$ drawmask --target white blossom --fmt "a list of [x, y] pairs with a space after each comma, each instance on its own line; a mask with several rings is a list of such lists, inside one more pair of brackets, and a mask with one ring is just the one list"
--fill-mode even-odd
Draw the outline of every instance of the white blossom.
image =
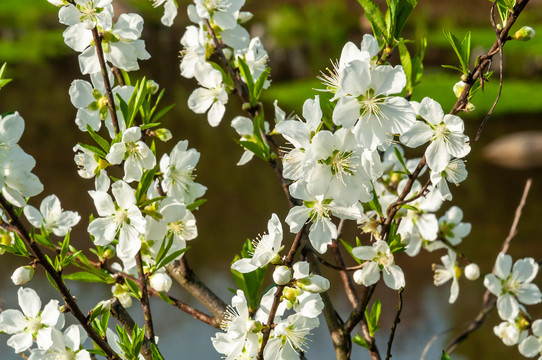
[[25, 206], [23, 211], [27, 219], [34, 227], [39, 229], [43, 227], [45, 231], [52, 232], [57, 236], [64, 236], [80, 221], [80, 217], [77, 212], [69, 211], [63, 211], [59, 200], [57, 196], [53, 194], [48, 196], [42, 200], [39, 211], [34, 207], [30, 205]]

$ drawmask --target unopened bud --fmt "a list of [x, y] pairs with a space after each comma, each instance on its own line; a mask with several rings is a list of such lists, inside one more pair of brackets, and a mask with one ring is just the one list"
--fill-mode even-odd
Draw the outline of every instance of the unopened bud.
[[132, 299], [130, 295], [124, 286], [119, 284], [115, 284], [112, 288], [112, 292], [114, 296], [118, 299], [123, 307], [128, 308], [132, 306]]
[[460, 80], [464, 82], [468, 81], [467, 80], [467, 76], [468, 75], [465, 74], [461, 75], [461, 76]]
[[296, 300], [297, 297], [300, 292], [298, 289], [290, 287], [285, 287], [283, 291], [282, 298], [286, 300], [290, 303], [293, 304]]
[[107, 247], [104, 251], [104, 258], [107, 259], [112, 259], [115, 255], [115, 248], [112, 246], [107, 246]]
[[512, 37], [514, 39], [521, 41], [526, 41], [530, 40], [534, 37], [535, 33], [534, 29], [528, 26], [523, 26], [522, 28], [517, 31], [516, 32]]
[[157, 83], [153, 80], [148, 80], [146, 83], [147, 88], [149, 92], [153, 95], [157, 93], [159, 89], [159, 84]]
[[13, 273], [11, 277], [12, 280], [15, 285], [21, 285], [25, 284], [31, 280], [34, 274], [34, 268], [31, 266], [24, 266], [17, 268]]
[[467, 84], [463, 81], [458, 81], [453, 87], [453, 91], [456, 97], [459, 98], [461, 95], [464, 89]]
[[168, 292], [170, 289], [172, 285], [172, 280], [167, 274], [158, 272], [160, 273], [156, 273], [150, 277], [149, 282], [151, 287], [157, 291], [162, 292]]
[[480, 270], [478, 265], [474, 263], [470, 263], [472, 264], [467, 265], [464, 270], [465, 277], [469, 280], [475, 280], [479, 278], [480, 274]]
[[172, 137], [171, 131], [169, 129], [163, 128], [161, 128], [154, 131], [154, 132], [157, 138], [162, 141], [165, 142], [169, 141]]
[[274, 282], [278, 285], [284, 285], [290, 282], [290, 281], [292, 277], [292, 272], [290, 268], [286, 266], [278, 266], [273, 273], [273, 278]]
[[306, 291], [313, 293], [317, 293], [324, 292], [328, 290], [330, 286], [329, 280], [319, 275], [312, 274], [306, 277], [297, 280], [296, 285], [300, 288]]
[[7, 246], [11, 245], [12, 241], [12, 238], [10, 233], [6, 232], [4, 232], [1, 237], [0, 239], [0, 243], [3, 245]]
[[243, 12], [239, 12], [238, 16], [238, 20], [240, 24], [247, 22], [253, 18], [253, 14], [251, 12], [245, 11], [241, 11]]
[[469, 102], [466, 107], [465, 110], [467, 112], [471, 112], [475, 110], [475, 105]]

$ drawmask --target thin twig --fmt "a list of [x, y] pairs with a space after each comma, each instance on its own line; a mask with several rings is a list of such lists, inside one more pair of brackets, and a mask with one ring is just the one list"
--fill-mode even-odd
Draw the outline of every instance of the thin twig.
[[3, 223], [2, 226], [11, 231], [16, 232], [19, 236], [31, 250], [33, 254], [38, 260], [39, 263], [51, 277], [60, 292], [67, 307], [84, 329], [88, 335], [104, 352], [108, 359], [120, 360], [120, 357], [115, 353], [106, 340], [97, 333], [89, 322], [87, 318], [77, 304], [75, 298], [71, 295], [70, 291], [65, 284], [60, 273], [55, 270], [41, 250], [38, 244], [33, 240], [15, 212], [11, 204], [8, 203], [4, 196], [0, 194], [0, 204], [10, 223], [8, 224]]
[[108, 73], [101, 42], [102, 38], [98, 32], [97, 28], [95, 27], [91, 30], [92, 32], [95, 46], [100, 65], [105, 88], [109, 111], [112, 121], [114, 131], [115, 135], [119, 133], [119, 129], [118, 120], [116, 112], [114, 99], [111, 85], [109, 79]]
[[387, 349], [386, 360], [388, 360], [392, 357], [391, 350], [397, 326], [400, 321], [400, 316], [402, 309], [403, 305], [403, 301], [402, 296], [404, 289], [404, 287], [399, 289], [398, 293], [399, 301], [397, 306], [397, 310], [391, 330], [390, 336], [388, 340]]
[[146, 334], [147, 338], [151, 343], [155, 344], [155, 337], [151, 311], [147, 287], [147, 277], [144, 271], [142, 258], [140, 250], [136, 255], [136, 262], [138, 273], [138, 281], [139, 287], [141, 294], [140, 302], [142, 306], [146, 327]]
[[499, 47], [503, 47], [510, 38], [508, 34], [512, 26], [516, 21], [518, 17], [529, 1], [530, 0], [518, 0], [515, 5], [512, 12], [508, 18], [504, 27], [495, 41], [492, 47], [486, 55], [479, 57], [477, 66], [467, 75], [466, 84], [461, 94], [455, 104], [450, 113], [454, 115], [465, 109], [469, 102], [470, 91], [472, 87], [480, 77], [483, 77], [491, 62], [492, 57], [499, 52]]
[[[482, 309], [473, 321], [469, 323], [463, 332], [462, 332], [449, 342], [446, 348], [446, 353], [451, 354], [461, 342], [465, 340], [468, 336], [482, 325], [487, 316], [496, 305], [497, 298], [487, 289], [483, 296]], [[511, 240], [517, 235], [518, 231], [517, 229], [522, 212], [532, 183], [532, 179], [527, 179], [520, 202], [516, 210], [513, 222], [509, 234], [506, 239], [505, 239], [501, 248], [501, 253], [507, 253]], [[492, 272], [494, 272], [494, 268]]]
[[501, 30], [499, 30], [495, 22], [494, 17], [494, 12], [497, 5], [497, 1], [495, 1], [491, 7], [490, 16], [490, 20], [494, 30], [497, 36], [498, 47], [499, 53], [499, 87], [497, 96], [492, 106], [484, 118], [477, 132], [474, 142], [478, 141], [484, 128], [486, 124], [493, 112], [501, 96], [503, 84], [503, 49], [502, 51], [503, 44], [501, 39], [499, 35]]
[[226, 312], [227, 306], [220, 298], [201, 281], [188, 264], [186, 257], [186, 255], [179, 260], [166, 266], [166, 270], [172, 278], [184, 288], [195, 298], [209, 310], [216, 318], [218, 322], [222, 321]]

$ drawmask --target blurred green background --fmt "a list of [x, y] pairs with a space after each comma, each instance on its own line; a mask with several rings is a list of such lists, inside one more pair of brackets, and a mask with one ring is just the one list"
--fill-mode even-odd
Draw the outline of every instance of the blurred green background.
[[[231, 298], [227, 288], [234, 286], [227, 269], [229, 262], [239, 250], [243, 241], [265, 231], [268, 218], [275, 211], [283, 221], [289, 209], [274, 174], [268, 166], [256, 160], [243, 167], [234, 167], [243, 151], [231, 140], [237, 136], [228, 121], [240, 113], [240, 103], [231, 96], [227, 113], [219, 128], [210, 128], [204, 115], [194, 115], [185, 103], [196, 82], [179, 77], [179, 41], [188, 22], [183, 1], [173, 28], [165, 28], [159, 23], [163, 8], [154, 9], [147, 0], [116, 1], [116, 12], [138, 12], [145, 17], [144, 39], [152, 58], [139, 64], [143, 68], [136, 76], [149, 76], [166, 89], [164, 104], [175, 103], [177, 107], [163, 119], [163, 125], [173, 130], [174, 140], [160, 145], [159, 150], [167, 151], [179, 140], [185, 139], [201, 153], [197, 181], [208, 187], [207, 202], [196, 214], [200, 236], [190, 244], [188, 259], [201, 277], [226, 299]], [[57, 22], [57, 9], [44, 0], [1, 0], [0, 5], [0, 63], [8, 62], [7, 76], [15, 80], [0, 92], [0, 113], [18, 110], [27, 122], [21, 146], [38, 160], [35, 172], [45, 185], [45, 191], [30, 202], [35, 206], [51, 192], [59, 196], [65, 209], [78, 210], [83, 219], [74, 231], [74, 237], [81, 248], [89, 247], [86, 220], [95, 207], [85, 192], [93, 187], [93, 181], [78, 178], [71, 148], [79, 141], [89, 141], [87, 134], [80, 133], [74, 125], [75, 110], [70, 103], [68, 89], [72, 80], [79, 78], [77, 56], [62, 41], [63, 26]], [[469, 179], [453, 190], [454, 200], [465, 212], [464, 220], [473, 224], [473, 231], [461, 247], [471, 260], [480, 264], [484, 274], [490, 271], [501, 244], [507, 234], [526, 178], [533, 177], [534, 185], [520, 224], [520, 231], [509, 252], [516, 258], [526, 256], [542, 258], [540, 222], [542, 194], [542, 171], [537, 167], [512, 170], [487, 161], [483, 158], [483, 147], [501, 136], [524, 130], [540, 130], [542, 117], [542, 35], [528, 42], [510, 42], [505, 46], [503, 95], [479, 142], [474, 145], [467, 164]], [[313, 89], [321, 88], [316, 76], [338, 57], [346, 40], [358, 44], [370, 28], [356, 0], [292, 0], [260, 1], [248, 0], [245, 9], [255, 14], [247, 26], [252, 36], [260, 36], [270, 56], [272, 85], [264, 94], [266, 113], [271, 116], [274, 99], [285, 111], [300, 113], [304, 100], [320, 93]], [[421, 0], [404, 32], [404, 37], [414, 40], [411, 50], [424, 34], [429, 37], [423, 81], [414, 91], [414, 101], [429, 96], [439, 101], [447, 112], [456, 101], [451, 87], [459, 80], [459, 74], [442, 68], [442, 64], [456, 65], [457, 61], [443, 34], [443, 28], [461, 37], [472, 30], [473, 58], [487, 51], [493, 43], [494, 35], [489, 22], [490, 1], [484, 0], [460, 0], [452, 2]], [[437, 289], [432, 284], [431, 263], [440, 262], [438, 253], [414, 259], [402, 257], [397, 260], [407, 274], [404, 309], [394, 348], [394, 359], [417, 359], [432, 336], [449, 328], [461, 326], [478, 313], [484, 288], [481, 282], [461, 281], [461, 294], [457, 305], [447, 304], [449, 284]], [[167, 350], [182, 345], [188, 358], [218, 359], [207, 338], [215, 332], [153, 299], [162, 344]], [[454, 353], [453, 359], [521, 359], [516, 347], [506, 347], [492, 333], [492, 327], [499, 322], [495, 313], [487, 323]], [[498, 87], [497, 75], [474, 97], [475, 111], [464, 115], [467, 134], [473, 138], [481, 120], [494, 101]], [[12, 270], [25, 262], [4, 254], [0, 259], [5, 268], [0, 278], [0, 309], [16, 308], [15, 288], [9, 279]], [[396, 295], [382, 286], [377, 293], [388, 312], [383, 316], [379, 343], [383, 349], [395, 311]], [[316, 333], [307, 357], [311, 359], [332, 359], [331, 345], [324, 324]], [[110, 296], [109, 288], [74, 284], [74, 292], [84, 307], [90, 308], [96, 299]], [[527, 24], [542, 33], [542, 2], [532, 0], [514, 29]], [[349, 309], [338, 281], [333, 287], [340, 311], [345, 317]], [[28, 285], [38, 289], [43, 296], [55, 297], [44, 281], [35, 280]], [[6, 359], [17, 358], [5, 344], [6, 336], [0, 336], [0, 348]], [[446, 335], [434, 344], [428, 359], [437, 358]], [[356, 349], [352, 359], [367, 359], [366, 352]], [[189, 302], [188, 294], [174, 288], [173, 294]], [[512, 154], [504, 152], [500, 156], [504, 163]], [[132, 311], [137, 318], [139, 310], [134, 304]], [[452, 205], [445, 204], [439, 216]], [[542, 312], [528, 309], [534, 316]], [[398, 64], [397, 53], [391, 63]], [[350, 224], [349, 234], [357, 230]]]

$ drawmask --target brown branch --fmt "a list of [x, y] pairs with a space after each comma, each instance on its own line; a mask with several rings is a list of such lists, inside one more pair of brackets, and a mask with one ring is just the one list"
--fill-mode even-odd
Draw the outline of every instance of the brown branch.
[[[127, 331], [130, 336], [132, 336], [133, 330], [136, 324], [135, 322], [117, 298], [113, 298], [111, 305], [110, 312], [119, 322]], [[144, 339], [141, 348], [140, 354], [147, 360], [153, 360], [151, 347], [150, 343], [148, 339]]]
[[[481, 135], [482, 131], [493, 112], [501, 96], [503, 84], [503, 49], [502, 51], [503, 44], [501, 39], [499, 35], [501, 31], [498, 28], [495, 22], [494, 17], [495, 7], [498, 5], [496, 0], [491, 8], [490, 15], [490, 20], [493, 28], [496, 34], [497, 38], [499, 54], [499, 87], [497, 96], [492, 106], [484, 118], [477, 132], [474, 142], [478, 141]], [[483, 84], [484, 79], [480, 78]]]
[[355, 308], [350, 315], [347, 321], [343, 326], [344, 332], [349, 333], [361, 322], [362, 335], [369, 347], [368, 347], [370, 355], [373, 360], [380, 359], [380, 354], [375, 342], [374, 337], [372, 337], [369, 331], [365, 318], [365, 311], [370, 299], [373, 295], [376, 284], [363, 288], [363, 292], [360, 297], [360, 300]]
[[[479, 57], [477, 66], [468, 74], [465, 83], [467, 83], [455, 104], [450, 113], [454, 115], [465, 109], [469, 102], [470, 90], [477, 80], [484, 76], [484, 74], [489, 67], [493, 56], [498, 53], [509, 39], [509, 35], [508, 34], [512, 26], [516, 21], [518, 17], [529, 1], [530, 0], [518, 0], [515, 5], [512, 12], [508, 18], [504, 27], [499, 33], [492, 47], [486, 55]], [[481, 129], [478, 130], [481, 134]]]
[[86, 317], [77, 304], [75, 298], [71, 295], [70, 291], [66, 286], [61, 276], [49, 262], [45, 255], [41, 250], [38, 244], [33, 240], [15, 212], [12, 206], [7, 201], [0, 193], [0, 205], [4, 211], [9, 220], [11, 227], [19, 236], [31, 250], [33, 254], [38, 260], [39, 264], [44, 268], [54, 282], [62, 296], [66, 306], [85, 330], [88, 335], [104, 352], [109, 360], [120, 360], [120, 358], [109, 345], [106, 339], [102, 338], [94, 329]]
[[106, 95], [108, 103], [109, 112], [111, 117], [114, 130], [115, 134], [119, 134], [119, 129], [118, 120], [115, 108], [115, 104], [111, 85], [110, 83], [102, 46], [101, 41], [102, 41], [102, 37], [98, 32], [97, 28], [95, 26], [92, 30], [93, 37], [97, 55], [99, 60], [102, 75], [106, 91]]
[[155, 344], [155, 337], [151, 311], [147, 286], [147, 277], [144, 271], [142, 258], [140, 250], [136, 255], [136, 262], [138, 273], [138, 283], [141, 294], [140, 302], [142, 306], [143, 310], [146, 328], [146, 334], [147, 338], [151, 343]]
[[[338, 359], [349, 359], [352, 351], [352, 343], [350, 334], [343, 329], [343, 323], [334, 307], [328, 292], [324, 292], [320, 294], [324, 305], [323, 313], [334, 347], [337, 360]], [[321, 275], [320, 267], [318, 265], [317, 259], [320, 259], [315, 252], [311, 250], [308, 250], [307, 259], [310, 263], [314, 273]]]
[[398, 292], [399, 301], [397, 306], [397, 310], [391, 330], [390, 336], [388, 341], [387, 348], [386, 360], [389, 360], [392, 356], [391, 352], [392, 344], [394, 339], [397, 326], [400, 321], [400, 315], [402, 310], [403, 304], [402, 293], [403, 295], [404, 288], [400, 288]]
[[216, 317], [216, 321], [221, 322], [223, 319], [226, 312], [227, 306], [222, 300], [201, 281], [189, 266], [185, 256], [179, 260], [166, 266], [166, 269], [172, 278], [184, 288], [195, 298], [202, 304]]
[[[469, 323], [467, 327], [458, 335], [449, 342], [446, 348], [446, 353], [451, 354], [461, 342], [465, 340], [468, 336], [482, 325], [487, 316], [496, 305], [497, 298], [487, 289], [483, 296], [482, 309], [473, 321]], [[523, 193], [519, 204], [515, 212], [514, 219], [507, 238], [505, 239], [501, 248], [501, 253], [507, 253], [511, 240], [517, 235], [518, 231], [517, 229], [522, 212], [532, 183], [532, 179], [528, 179], [525, 185]]]

